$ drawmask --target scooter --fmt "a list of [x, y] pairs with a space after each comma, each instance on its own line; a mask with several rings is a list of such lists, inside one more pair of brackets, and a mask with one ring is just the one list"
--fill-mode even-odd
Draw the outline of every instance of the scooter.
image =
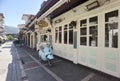
[[49, 63], [50, 67], [52, 64], [52, 60], [54, 59], [52, 46], [49, 44], [48, 44], [44, 43], [46, 44], [41, 44], [40, 47], [38, 54], [39, 52], [39, 56], [41, 59], [42, 60]]

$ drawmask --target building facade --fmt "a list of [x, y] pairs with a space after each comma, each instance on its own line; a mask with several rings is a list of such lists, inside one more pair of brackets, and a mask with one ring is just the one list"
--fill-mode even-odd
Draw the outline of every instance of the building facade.
[[[44, 38], [47, 36], [48, 37], [48, 41], [52, 44], [54, 50], [54, 54], [61, 57], [69, 60], [72, 61], [77, 64], [81, 64], [88, 67], [95, 69], [114, 76], [120, 78], [120, 40], [120, 30], [120, 14], [120, 1], [118, 0], [83, 0], [85, 1], [79, 0], [49, 0], [45, 2], [44, 3], [44, 4], [40, 10], [35, 16], [33, 21], [31, 21], [31, 26], [34, 26], [34, 33], [30, 33], [30, 39], [26, 39], [29, 40], [34, 43], [30, 43], [32, 46], [32, 44], [37, 47], [40, 43], [44, 43], [45, 42]], [[36, 39], [38, 41], [32, 40], [36, 38]], [[35, 35], [36, 32], [36, 37]]]
[[3, 13], [0, 13], [0, 41], [1, 43], [5, 42], [6, 39], [7, 41], [6, 33], [5, 35], [4, 23], [4, 17]]

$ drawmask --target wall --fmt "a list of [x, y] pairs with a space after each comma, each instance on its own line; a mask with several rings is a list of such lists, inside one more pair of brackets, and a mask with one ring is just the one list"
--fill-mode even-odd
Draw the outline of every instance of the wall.
[[[61, 44], [57, 43], [55, 43], [55, 39], [53, 39], [54, 53], [59, 56], [65, 58], [74, 62], [77, 63], [90, 67], [98, 70], [109, 74], [120, 78], [120, 69], [119, 71], [120, 65], [120, 48], [107, 48], [104, 46], [105, 42], [105, 34], [102, 32], [105, 32], [105, 13], [116, 10], [119, 10], [118, 14], [119, 13], [120, 15], [120, 5], [119, 7], [120, 2], [119, 0], [113, 1], [115, 0], [111, 0], [110, 2], [105, 3], [105, 5], [102, 5], [103, 4], [102, 0], [99, 0], [101, 4], [102, 6], [93, 10], [89, 11], [85, 10], [85, 6], [90, 3], [92, 2], [90, 1], [89, 1], [77, 7], [72, 10], [69, 11], [57, 17], [53, 20], [54, 22], [59, 19], [63, 19], [63, 21], [59, 23], [54, 23], [54, 27], [52, 31], [53, 31], [53, 38], [55, 38], [55, 28], [61, 26], [65, 26], [63, 25], [68, 24], [72, 21], [77, 21], [77, 34], [78, 32], [77, 39], [77, 47], [79, 48], [75, 49], [74, 50], [73, 45], [65, 44], [63, 44], [63, 42]], [[98, 45], [97, 47], [93, 47], [89, 46], [89, 42], [87, 39], [87, 46], [81, 46], [80, 43], [80, 20], [85, 19], [90, 20], [88, 19], [95, 16], [98, 16]], [[118, 26], [120, 31], [120, 29], [120, 25], [119, 23]], [[118, 40], [120, 40], [120, 36], [119, 36], [118, 37]], [[87, 27], [87, 31], [89, 31], [88, 28], [89, 25]], [[118, 42], [119, 47], [120, 46], [120, 42]], [[74, 9], [77, 12], [73, 12]], [[120, 16], [118, 16], [119, 18], [119, 22], [120, 20]], [[118, 35], [120, 32], [119, 30]], [[86, 23], [88, 24], [90, 23]], [[63, 39], [61, 40], [63, 41]], [[63, 34], [62, 35], [63, 37]]]

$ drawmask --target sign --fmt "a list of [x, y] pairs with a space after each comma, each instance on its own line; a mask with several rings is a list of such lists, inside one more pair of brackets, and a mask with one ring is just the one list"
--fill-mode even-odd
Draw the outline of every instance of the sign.
[[40, 26], [38, 27], [47, 27], [48, 25], [48, 23], [46, 21], [42, 20], [39, 21], [35, 23], [38, 25]]

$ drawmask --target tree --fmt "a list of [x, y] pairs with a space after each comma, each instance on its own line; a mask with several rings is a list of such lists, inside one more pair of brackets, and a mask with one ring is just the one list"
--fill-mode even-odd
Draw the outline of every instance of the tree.
[[7, 36], [8, 40], [13, 40], [14, 39], [12, 35], [9, 35]]

